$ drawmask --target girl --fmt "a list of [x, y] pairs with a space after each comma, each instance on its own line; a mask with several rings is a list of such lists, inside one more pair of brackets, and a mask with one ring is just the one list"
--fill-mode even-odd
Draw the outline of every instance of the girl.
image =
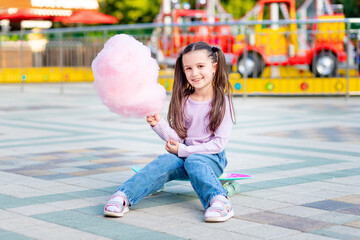
[[166, 182], [176, 179], [189, 179], [205, 210], [205, 222], [219, 222], [226, 221], [234, 215], [230, 201], [218, 178], [223, 172], [227, 164], [224, 148], [230, 136], [234, 119], [234, 114], [232, 100], [232, 88], [229, 81], [224, 53], [218, 47], [212, 47], [204, 42], [199, 42], [188, 45], [179, 56], [176, 62], [173, 90], [167, 118], [168, 123], [157, 114], [147, 117], [147, 121], [155, 132], [166, 142], [165, 148], [169, 153], [160, 156], [148, 164], [119, 187], [104, 208], [104, 216], [120, 217], [130, 210], [127, 206], [132, 206], [146, 196], [159, 190]]

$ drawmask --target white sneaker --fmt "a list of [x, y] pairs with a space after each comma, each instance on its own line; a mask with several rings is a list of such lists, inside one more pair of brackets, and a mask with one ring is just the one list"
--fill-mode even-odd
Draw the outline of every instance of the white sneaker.
[[216, 195], [218, 196], [213, 197], [210, 202], [210, 205], [205, 212], [205, 221], [208, 222], [224, 222], [234, 216], [234, 212], [231, 205], [230, 201], [227, 197], [220, 195]]
[[105, 216], [114, 217], [121, 217], [126, 213], [130, 210], [129, 209], [128, 204], [129, 206], [128, 200], [126, 196], [123, 192], [116, 192], [110, 199], [104, 208], [104, 214]]

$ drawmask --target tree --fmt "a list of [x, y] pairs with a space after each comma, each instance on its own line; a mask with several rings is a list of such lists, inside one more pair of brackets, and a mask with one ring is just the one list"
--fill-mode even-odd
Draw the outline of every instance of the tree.
[[[101, 12], [114, 16], [118, 18], [121, 24], [145, 23], [152, 22], [159, 12], [162, 0], [99, 0]], [[238, 19], [246, 14], [255, 5], [258, 0], [220, 0], [223, 6], [228, 13], [232, 14], [235, 19]], [[346, 17], [360, 17], [360, 0], [330, 0], [334, 4], [342, 4], [344, 8], [344, 13]], [[179, 0], [180, 3], [189, 2], [194, 9], [198, 0]], [[297, 6], [299, 6], [304, 0], [296, 0]]]
[[343, 9], [344, 13], [347, 18], [360, 17], [360, 0], [334, 0], [336, 1], [331, 1], [336, 4], [341, 4], [343, 5]]
[[122, 24], [145, 23], [152, 22], [155, 17], [159, 12], [160, 8], [161, 0], [120, 0], [122, 1], [116, 0], [99, 0], [99, 3], [101, 12], [114, 16], [120, 20], [118, 21]]
[[242, 1], [236, 0], [221, 0], [221, 2], [223, 6], [227, 12], [232, 14], [235, 19], [238, 19], [245, 15], [246, 13], [254, 7], [257, 1], [258, 0], [240, 0]]

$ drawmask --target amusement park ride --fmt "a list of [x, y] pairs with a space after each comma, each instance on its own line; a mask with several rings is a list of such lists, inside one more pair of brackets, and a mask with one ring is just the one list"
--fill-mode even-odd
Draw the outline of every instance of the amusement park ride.
[[[163, 68], [160, 70], [159, 83], [165, 86], [167, 91], [172, 91], [173, 73], [173, 67], [180, 51], [191, 42], [205, 41], [211, 45], [221, 47], [225, 54], [230, 71], [230, 81], [234, 90], [234, 94], [253, 95], [329, 95], [360, 94], [360, 82], [358, 72], [350, 66], [355, 56], [350, 54], [354, 52], [345, 27], [344, 14], [336, 11], [328, 0], [303, 0], [301, 5], [296, 9], [296, 0], [259, 0], [255, 6], [239, 20], [234, 20], [231, 14], [227, 13], [218, 0], [197, 0], [198, 6], [194, 9], [190, 9], [190, 4], [183, 8], [179, 7], [179, 0], [163, 0], [159, 14], [154, 21], [160, 25], [155, 25], [151, 35], [146, 35], [142, 41], [150, 46], [155, 57]], [[75, 60], [79, 60], [80, 64], [74, 63], [59, 66], [55, 64], [38, 67], [30, 64], [31, 67], [1, 67], [0, 72], [0, 83], [76, 82], [93, 80], [91, 69], [79, 58], [90, 59], [85, 53], [89, 49], [83, 44], [84, 38], [76, 41], [82, 48], [76, 49], [76, 54], [80, 52]], [[23, 52], [23, 56], [46, 55], [44, 50], [39, 53], [32, 51]], [[62, 51], [59, 58], [50, 58], [63, 64], [67, 51]], [[45, 50], [60, 50], [48, 43]], [[65, 40], [59, 49], [65, 48], [67, 44]], [[123, 26], [113, 26], [121, 32]], [[75, 53], [69, 50], [68, 57], [74, 59], [71, 54]], [[5, 53], [4, 46], [1, 52]], [[354, 61], [359, 65], [358, 60]]]
[[[155, 54], [158, 58], [157, 60], [161, 63], [172, 66], [175, 65], [176, 58], [178, 54], [184, 47], [192, 42], [204, 41], [213, 46], [221, 47], [225, 54], [228, 64], [231, 64], [233, 56], [233, 45], [235, 42], [235, 38], [229, 25], [219, 25], [211, 26], [210, 24], [220, 21], [224, 22], [232, 20], [232, 16], [226, 12], [218, 1], [207, 1], [206, 8], [205, 10], [193, 9], [183, 9], [179, 8], [171, 9], [171, 4], [169, 0], [164, 0], [160, 12], [155, 21], [159, 23], [164, 23], [169, 25], [174, 24], [183, 24], [200, 23], [200, 25], [179, 26], [167, 27], [160, 29], [155, 33], [161, 38], [154, 38], [154, 45], [156, 45], [157, 52]], [[215, 8], [217, 8], [219, 13], [215, 15]], [[206, 25], [201, 25], [202, 22]]]
[[[302, 20], [310, 19], [327, 20], [339, 20], [344, 19], [343, 13], [334, 13], [329, 0], [306, 0], [296, 12], [296, 0], [260, 0], [249, 13], [244, 16], [239, 22], [252, 18], [258, 21], [254, 28], [248, 27], [245, 33], [238, 34], [235, 38], [232, 33], [230, 25], [210, 25], [216, 21], [234, 21], [226, 12], [218, 1], [207, 1], [214, 3], [207, 5], [206, 10], [175, 9], [171, 11], [164, 4], [158, 21], [177, 24], [189, 22], [209, 22], [209, 25], [192, 26], [186, 29], [177, 26], [173, 27], [171, 34], [163, 34], [158, 47], [164, 57], [159, 61], [166, 60], [167, 64], [173, 65], [178, 51], [191, 42], [204, 41], [222, 48], [227, 57], [228, 63], [236, 67], [240, 74], [249, 78], [261, 76], [265, 66], [272, 66], [307, 65], [315, 77], [332, 77], [336, 75], [339, 64], [346, 61], [347, 55], [344, 48], [345, 32], [345, 22], [323, 22], [316, 24], [312, 24], [312, 29], [308, 29], [306, 23], [298, 27], [297, 23], [291, 23], [292, 20], [297, 20], [297, 15]], [[287, 24], [272, 23], [279, 20], [288, 20]], [[209, 9], [217, 7], [219, 14], [215, 15], [215, 11]], [[262, 24], [263, 20], [269, 20], [272, 24]], [[265, 13], [271, 17], [265, 19]], [[168, 9], [167, 13], [164, 9]]]
[[[328, 22], [313, 24], [310, 35], [304, 23], [299, 30], [297, 23], [290, 23], [288, 24], [270, 24], [266, 25], [256, 24], [254, 32], [250, 33], [249, 41], [245, 43], [245, 35], [239, 35], [236, 42], [233, 47], [234, 58], [233, 63], [237, 63], [238, 69], [241, 75], [251, 77], [259, 77], [263, 71], [265, 66], [278, 65], [308, 65], [310, 70], [317, 77], [332, 77], [336, 75], [339, 63], [346, 61], [347, 55], [344, 48], [345, 30], [345, 23], [341, 22], [328, 23]], [[265, 8], [270, 9], [270, 21], [279, 21], [279, 11], [284, 20], [297, 20], [296, 11], [295, 0], [260, 0], [258, 4], [259, 11], [257, 17], [258, 22], [263, 21]], [[344, 14], [334, 14], [328, 0], [317, 1], [317, 6], [324, 6], [323, 8], [314, 11], [318, 20], [335, 20], [344, 19]], [[305, 6], [300, 10], [305, 14], [299, 15], [304, 19], [315, 16], [306, 16]], [[247, 50], [247, 55], [243, 54]], [[312, 2], [308, 1], [305, 4]]]

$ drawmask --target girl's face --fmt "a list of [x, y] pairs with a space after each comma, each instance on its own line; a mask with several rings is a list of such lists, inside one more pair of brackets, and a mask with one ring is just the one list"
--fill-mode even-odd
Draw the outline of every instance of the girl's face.
[[189, 52], [183, 55], [183, 69], [189, 84], [195, 88], [195, 91], [212, 89], [213, 74], [216, 72], [216, 63], [213, 63], [206, 50], [197, 50], [195, 51]]

